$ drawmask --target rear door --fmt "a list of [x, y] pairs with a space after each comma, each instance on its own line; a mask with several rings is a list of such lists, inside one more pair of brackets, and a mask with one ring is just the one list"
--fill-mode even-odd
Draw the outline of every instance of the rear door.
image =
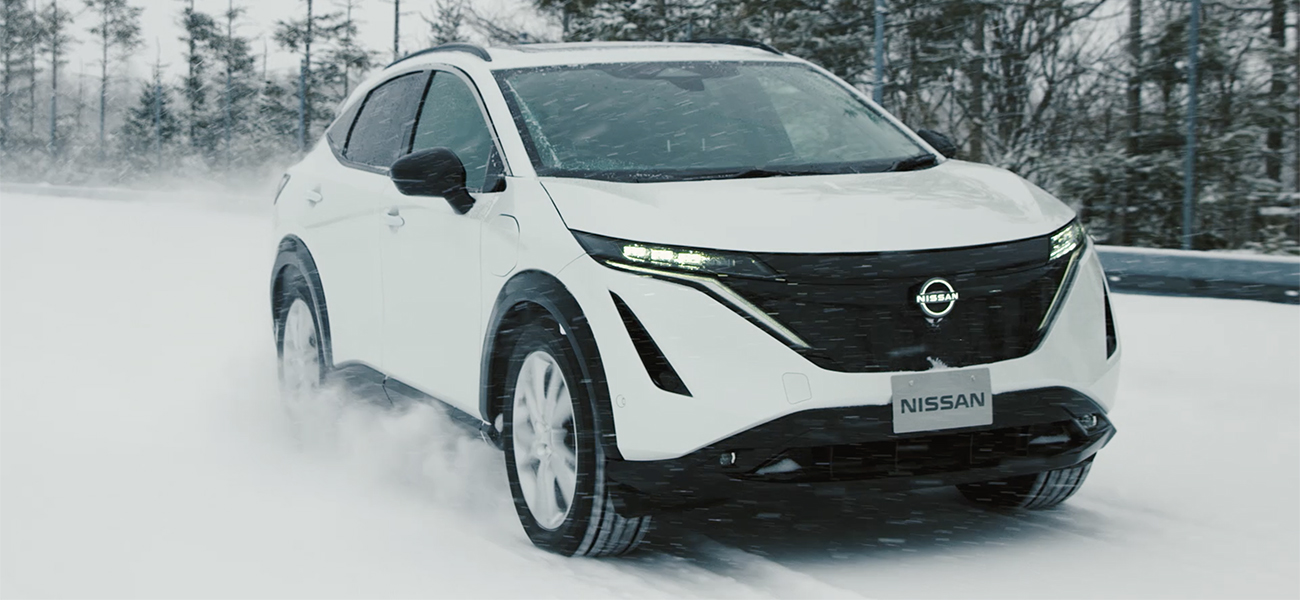
[[468, 78], [453, 71], [434, 71], [415, 129], [412, 152], [442, 146], [455, 151], [467, 170], [467, 187], [477, 202], [467, 214], [458, 215], [442, 197], [397, 197], [386, 213], [400, 218], [401, 226], [390, 227], [383, 244], [384, 320], [384, 369], [389, 375], [471, 414], [478, 414], [480, 354], [482, 341], [480, 231], [502, 181], [501, 159], [478, 95]]
[[427, 70], [400, 75], [374, 88], [361, 103], [353, 121], [345, 116], [327, 134], [337, 162], [323, 171], [317, 184], [306, 191], [309, 206], [304, 223], [310, 232], [309, 246], [319, 269], [325, 293], [335, 363], [360, 362], [378, 368], [382, 363], [382, 285], [381, 246], [386, 229], [382, 216], [397, 192], [387, 173], [389, 165], [408, 148], [418, 106], [429, 76]]

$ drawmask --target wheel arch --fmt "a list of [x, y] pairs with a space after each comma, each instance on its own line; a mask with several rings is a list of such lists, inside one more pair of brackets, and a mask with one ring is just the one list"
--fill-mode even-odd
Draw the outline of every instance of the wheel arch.
[[509, 348], [514, 331], [521, 325], [538, 317], [548, 317], [560, 324], [578, 360], [582, 379], [592, 399], [598, 437], [606, 457], [620, 461], [609, 389], [595, 335], [577, 300], [557, 278], [541, 271], [527, 270], [514, 275], [503, 287], [494, 304], [486, 330], [481, 366], [480, 415], [495, 429], [496, 418], [502, 413], [506, 399], [504, 394], [508, 357], [502, 350]]
[[332, 367], [333, 362], [329, 320], [324, 291], [315, 261], [305, 243], [295, 235], [288, 235], [280, 240], [270, 282], [270, 300], [275, 338], [278, 350], [279, 340], [278, 321], [285, 307], [283, 290], [287, 272], [295, 271], [305, 280], [312, 302], [320, 332], [325, 364]]

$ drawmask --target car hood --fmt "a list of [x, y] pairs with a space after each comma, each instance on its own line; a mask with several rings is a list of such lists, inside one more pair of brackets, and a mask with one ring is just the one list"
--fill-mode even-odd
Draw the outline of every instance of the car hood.
[[895, 251], [962, 247], [1022, 239], [1046, 234], [1067, 224], [1075, 216], [1071, 209], [1040, 188], [1005, 170], [951, 159], [929, 169], [906, 172], [652, 183], [628, 183], [562, 178], [541, 178], [544, 185], [569, 229], [647, 243], [742, 251], [819, 253]]

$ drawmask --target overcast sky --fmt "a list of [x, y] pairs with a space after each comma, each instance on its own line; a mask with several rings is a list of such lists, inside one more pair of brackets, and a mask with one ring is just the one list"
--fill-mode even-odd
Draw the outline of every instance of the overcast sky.
[[[139, 77], [146, 76], [159, 53], [165, 70], [170, 75], [181, 74], [185, 66], [183, 56], [185, 49], [181, 41], [180, 12], [189, 0], [128, 0], [131, 5], [143, 8], [142, 33], [145, 44], [132, 56], [130, 74]], [[245, 16], [237, 22], [235, 34], [253, 39], [253, 48], [260, 61], [264, 39], [268, 50], [268, 67], [272, 70], [294, 68], [297, 59], [277, 47], [272, 37], [276, 21], [302, 17], [305, 12], [305, 0], [234, 0], [235, 7], [245, 9]], [[368, 48], [380, 51], [379, 59], [385, 63], [392, 59], [394, 6], [392, 0], [358, 0], [359, 10], [353, 13], [360, 27], [360, 41]], [[73, 34], [79, 42], [73, 52], [66, 72], [71, 76], [83, 71], [89, 76], [99, 71], [99, 50], [88, 32], [94, 18], [87, 10], [78, 15]], [[401, 48], [403, 53], [426, 46], [426, 27], [421, 15], [432, 14], [433, 0], [401, 0], [402, 18]], [[483, 14], [504, 15], [518, 20], [522, 8], [527, 15], [526, 0], [467, 0]], [[218, 17], [225, 12], [228, 0], [195, 0], [195, 9]], [[334, 0], [313, 0], [317, 13], [337, 10], [340, 3]], [[58, 0], [60, 5], [82, 11], [80, 0]], [[52, 0], [33, 0], [42, 7]]]

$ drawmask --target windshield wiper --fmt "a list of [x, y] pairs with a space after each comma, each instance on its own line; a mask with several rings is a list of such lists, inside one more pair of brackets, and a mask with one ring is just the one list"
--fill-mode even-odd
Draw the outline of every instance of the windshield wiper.
[[816, 172], [781, 170], [758, 168], [753, 168], [733, 174], [728, 174], [720, 176], [720, 178], [731, 179], [738, 179], [761, 178], [783, 176], [801, 175], [816, 174]]
[[888, 170], [892, 172], [918, 170], [931, 167], [937, 164], [937, 158], [932, 154], [926, 153], [912, 156], [901, 159], [895, 162]]

